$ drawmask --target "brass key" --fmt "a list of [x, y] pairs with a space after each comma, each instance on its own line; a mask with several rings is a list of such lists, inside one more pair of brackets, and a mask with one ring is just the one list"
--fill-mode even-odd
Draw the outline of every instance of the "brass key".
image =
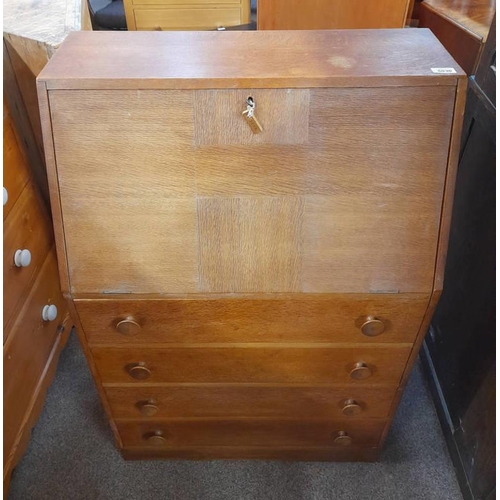
[[262, 127], [255, 115], [255, 110], [256, 104], [252, 97], [249, 97], [246, 102], [247, 102], [247, 109], [243, 111], [243, 115], [253, 133], [257, 134], [263, 131]]

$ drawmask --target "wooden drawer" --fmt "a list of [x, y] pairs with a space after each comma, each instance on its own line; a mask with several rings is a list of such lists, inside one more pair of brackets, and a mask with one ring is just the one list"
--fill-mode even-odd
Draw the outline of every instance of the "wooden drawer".
[[29, 178], [29, 171], [27, 161], [18, 144], [16, 134], [14, 130], [10, 115], [4, 118], [3, 143], [4, 147], [3, 154], [4, 169], [3, 186], [7, 190], [8, 196], [8, 200], [3, 209], [3, 216], [4, 220], [11, 211]]
[[[407, 347], [352, 347], [313, 345], [307, 347], [287, 345], [283, 346], [256, 345], [222, 346], [217, 347], [194, 346], [153, 348], [149, 347], [132, 348], [124, 347], [94, 347], [92, 351], [103, 383], [154, 382], [181, 383], [185, 382], [200, 383], [249, 383], [364, 384], [377, 384], [398, 385], [411, 348]], [[366, 366], [355, 366], [363, 362]], [[350, 376], [352, 370], [357, 370]]]
[[135, 300], [120, 299], [98, 300], [76, 300], [75, 305], [88, 341], [93, 345], [110, 343], [131, 344], [160, 342], [164, 343], [251, 342], [353, 342], [413, 343], [419, 328], [429, 299], [427, 294], [389, 295], [311, 295], [268, 298], [264, 299], [242, 298]]
[[395, 393], [395, 388], [378, 388], [342, 387], [338, 388], [322, 387], [289, 387], [237, 386], [181, 386], [106, 387], [106, 393], [115, 418], [143, 418], [214, 417], [225, 417], [326, 418], [335, 419], [384, 418], [388, 416]]
[[[156, 5], [164, 7], [167, 6], [180, 7], [178, 6], [198, 8], [205, 5], [210, 5], [208, 6], [231, 4], [238, 4], [242, 3], [242, 0], [176, 0], [132, 0], [133, 5]], [[249, 0], [243, 0], [244, 4]], [[192, 6], [190, 4], [191, 2]]]
[[157, 29], [168, 30], [189, 30], [212, 29], [219, 27], [224, 27], [235, 26], [241, 24], [241, 11], [240, 7], [202, 8], [197, 7], [181, 8], [153, 9], [134, 8], [134, 15], [137, 30], [153, 30]]
[[[41, 377], [62, 323], [65, 317], [66, 311], [65, 303], [60, 291], [55, 251], [51, 251], [48, 255], [22, 310], [19, 315], [4, 346], [4, 357], [3, 361], [4, 379], [4, 453], [10, 450], [19, 430], [23, 424], [23, 417], [29, 406], [30, 400]], [[43, 307], [47, 304], [54, 304], [58, 310], [58, 315], [54, 321], [43, 321], [41, 316]]]
[[117, 421], [118, 430], [125, 446], [179, 447], [202, 446], [326, 446], [336, 447], [347, 444], [347, 440], [336, 440], [339, 436], [339, 432], [345, 432], [351, 439], [351, 445], [364, 447], [377, 446], [386, 421], [375, 419], [355, 422], [306, 420], [302, 421], [257, 419], [253, 420], [242, 419], [238, 420], [204, 420], [190, 419], [188, 420], [168, 420], [153, 422], [135, 422]]
[[[22, 299], [24, 293], [34, 276], [38, 272], [46, 257], [52, 241], [52, 230], [48, 220], [41, 206], [33, 186], [29, 183], [21, 194], [14, 208], [4, 223], [3, 269], [4, 289], [3, 303], [4, 307], [4, 340], [8, 332], [6, 327], [12, 318], [17, 306]], [[31, 253], [31, 262], [28, 267], [17, 267], [14, 262], [14, 254], [19, 249], [28, 249]]]

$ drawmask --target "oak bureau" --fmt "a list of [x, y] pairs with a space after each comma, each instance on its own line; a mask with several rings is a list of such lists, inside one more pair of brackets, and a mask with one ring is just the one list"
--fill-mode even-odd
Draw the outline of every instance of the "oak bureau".
[[208, 32], [82, 32], [70, 34], [37, 79], [61, 280], [87, 358], [118, 444], [125, 458], [270, 458], [312, 460], [376, 460], [441, 291], [467, 78], [429, 30]]

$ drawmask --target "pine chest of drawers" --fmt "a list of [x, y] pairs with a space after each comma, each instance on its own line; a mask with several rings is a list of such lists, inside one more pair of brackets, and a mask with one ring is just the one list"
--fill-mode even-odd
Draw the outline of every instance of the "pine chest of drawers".
[[32, 430], [42, 409], [47, 389], [50, 385], [57, 367], [59, 355], [66, 342], [70, 330], [68, 308], [59, 288], [59, 279], [51, 223], [36, 182], [15, 118], [16, 114], [10, 111], [14, 109], [4, 102], [3, 115], [3, 228], [3, 403], [3, 475], [4, 497], [7, 497], [12, 471], [21, 458], [28, 445]]
[[441, 289], [466, 84], [465, 75], [428, 30], [365, 31], [106, 33], [72, 33], [37, 79], [62, 285], [70, 304], [83, 346], [120, 449], [126, 458], [273, 458], [319, 460], [374, 460], [378, 455]]

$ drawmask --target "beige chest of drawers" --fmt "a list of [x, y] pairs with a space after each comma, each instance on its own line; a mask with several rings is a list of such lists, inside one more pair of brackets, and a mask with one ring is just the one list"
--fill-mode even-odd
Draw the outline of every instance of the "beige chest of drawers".
[[72, 33], [39, 77], [39, 95], [62, 280], [87, 357], [120, 448], [127, 458], [272, 458], [342, 460], [374, 460], [379, 452], [441, 289], [466, 81], [462, 72], [428, 30], [300, 32]]
[[125, 11], [128, 30], [213, 30], [218, 28], [235, 26], [250, 23], [250, 0], [124, 0]]

